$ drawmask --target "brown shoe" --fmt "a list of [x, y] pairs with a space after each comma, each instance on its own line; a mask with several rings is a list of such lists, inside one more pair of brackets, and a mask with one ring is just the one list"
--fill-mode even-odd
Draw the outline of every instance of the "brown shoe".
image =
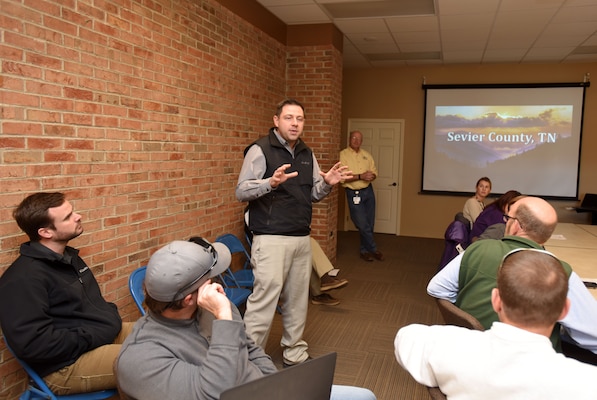
[[323, 293], [317, 296], [312, 296], [311, 301], [313, 304], [318, 305], [325, 305], [334, 306], [339, 304], [340, 302], [339, 300], [326, 293]]
[[383, 255], [380, 251], [375, 251], [377, 252], [373, 253], [373, 257], [378, 260], [381, 261], [385, 260]]
[[340, 288], [348, 284], [348, 281], [345, 279], [341, 279], [325, 274], [321, 279], [320, 290], [322, 291], [326, 291]]
[[361, 253], [360, 256], [362, 259], [368, 262], [372, 262], [374, 260], [373, 256], [369, 253]]

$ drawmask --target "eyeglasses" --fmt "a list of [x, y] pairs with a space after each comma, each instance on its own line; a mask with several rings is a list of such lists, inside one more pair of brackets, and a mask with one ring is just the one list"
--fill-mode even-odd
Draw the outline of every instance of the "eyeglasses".
[[524, 229], [521, 224], [519, 219], [515, 217], [510, 216], [507, 214], [503, 214], [503, 219], [506, 223], [510, 220], [514, 220], [518, 221], [519, 225], [521, 229]]
[[504, 222], [508, 222], [510, 219], [515, 220], [519, 220], [515, 217], [510, 216], [507, 214], [503, 214], [503, 218]]
[[179, 296], [183, 294], [211, 272], [216, 264], [218, 259], [218, 254], [212, 244], [206, 241], [200, 237], [191, 237], [189, 241], [199, 245], [206, 250], [210, 251], [213, 261], [211, 266], [202, 274], [191, 282], [180, 289], [176, 292], [172, 299], [172, 303], [176, 301]]

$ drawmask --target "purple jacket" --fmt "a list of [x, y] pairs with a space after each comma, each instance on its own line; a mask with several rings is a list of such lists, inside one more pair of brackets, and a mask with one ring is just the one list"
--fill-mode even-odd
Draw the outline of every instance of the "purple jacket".
[[499, 223], [504, 223], [503, 218], [503, 211], [498, 208], [494, 202], [485, 208], [475, 221], [471, 230], [470, 238], [478, 237], [490, 226]]

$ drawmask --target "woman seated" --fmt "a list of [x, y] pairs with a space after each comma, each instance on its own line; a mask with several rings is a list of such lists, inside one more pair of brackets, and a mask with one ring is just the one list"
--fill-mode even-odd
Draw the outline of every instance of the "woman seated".
[[481, 238], [488, 238], [499, 239], [503, 238], [505, 225], [503, 214], [507, 213], [509, 206], [513, 200], [521, 195], [521, 193], [515, 190], [511, 190], [505, 193], [492, 203], [487, 206], [478, 216], [474, 223], [470, 233], [471, 243]]
[[463, 214], [466, 219], [470, 221], [470, 228], [483, 210], [485, 206], [484, 203], [485, 198], [490, 194], [492, 184], [488, 177], [481, 177], [477, 182], [475, 195], [467, 200], [464, 206], [463, 210]]

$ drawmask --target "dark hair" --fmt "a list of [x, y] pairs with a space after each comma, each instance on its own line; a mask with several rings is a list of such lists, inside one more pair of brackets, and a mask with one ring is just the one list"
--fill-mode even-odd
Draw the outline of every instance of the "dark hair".
[[568, 278], [560, 261], [550, 253], [539, 249], [516, 249], [505, 256], [498, 271], [497, 280], [497, 285], [506, 316], [514, 322], [520, 323], [526, 326], [548, 326], [554, 324], [558, 319], [565, 305], [568, 289]]
[[489, 183], [490, 188], [492, 187], [492, 183], [490, 179], [487, 177], [480, 177], [475, 186], [476, 189], [482, 181], [485, 181]]
[[149, 310], [156, 314], [161, 314], [167, 309], [180, 310], [183, 308], [183, 304], [184, 298], [182, 299], [170, 302], [164, 302], [153, 299], [144, 289], [145, 293], [145, 297], [144, 302], [148, 310]]
[[507, 211], [506, 207], [510, 205], [514, 199], [522, 195], [521, 194], [520, 192], [514, 190], [510, 190], [494, 201], [495, 205], [501, 212]]
[[27, 234], [31, 241], [36, 242], [41, 239], [37, 231], [41, 228], [55, 228], [53, 221], [49, 214], [48, 209], [61, 206], [65, 201], [65, 194], [58, 192], [54, 192], [48, 193], [42, 192], [30, 195], [21, 202], [13, 212], [13, 216], [20, 228]]
[[283, 107], [287, 105], [295, 105], [300, 107], [303, 111], [303, 113], [305, 112], [304, 107], [300, 102], [294, 99], [286, 99], [277, 104], [275, 116], [280, 117]]

